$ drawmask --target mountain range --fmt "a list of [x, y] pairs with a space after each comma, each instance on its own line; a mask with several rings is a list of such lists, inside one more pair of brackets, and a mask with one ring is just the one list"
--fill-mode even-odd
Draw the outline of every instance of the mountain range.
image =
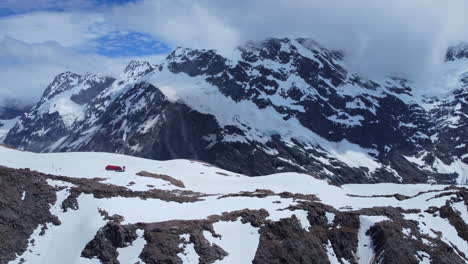
[[311, 39], [272, 38], [261, 42], [249, 42], [229, 54], [221, 54], [213, 50], [177, 48], [158, 64], [142, 61], [131, 61], [120, 77], [116, 78], [89, 73], [83, 75], [67, 72], [58, 75], [45, 90], [39, 102], [14, 122], [10, 122], [4, 143], [22, 150], [42, 152], [96, 151], [118, 153], [159, 160], [188, 159], [205, 161], [228, 170], [252, 176], [283, 172], [298, 172], [307, 173], [336, 184], [351, 183], [376, 183], [380, 182], [466, 184], [468, 172], [467, 124], [468, 70], [468, 47], [462, 44], [449, 49], [444, 64], [446, 71], [435, 77], [442, 92], [436, 95], [424, 92], [425, 88], [413, 81], [395, 76], [368, 79], [353, 71], [344, 53], [327, 49]]
[[120, 76], [103, 76], [93, 73], [62, 72], [46, 87], [39, 101], [25, 110], [11, 105], [0, 106], [0, 263], [63, 263], [96, 264], [171, 263], [182, 264], [229, 263], [405, 264], [426, 263], [462, 264], [468, 262], [468, 98], [468, 43], [449, 47], [438, 71], [421, 81], [393, 74], [372, 77], [359, 72], [344, 52], [331, 50], [310, 39], [271, 38], [258, 42], [249, 42], [228, 53], [202, 49], [176, 48], [161, 62], [131, 61]]

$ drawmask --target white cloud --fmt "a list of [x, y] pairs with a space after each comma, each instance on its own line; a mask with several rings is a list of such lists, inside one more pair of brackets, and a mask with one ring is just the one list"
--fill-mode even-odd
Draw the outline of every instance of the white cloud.
[[30, 44], [17, 40], [9, 38], [4, 38], [0, 43], [0, 102], [5, 100], [14, 99], [20, 100], [25, 104], [30, 104], [37, 101], [45, 88], [53, 79], [56, 75], [67, 70], [78, 73], [91, 72], [114, 76], [118, 76], [127, 63], [127, 59], [113, 59], [91, 54], [82, 54], [63, 47], [57, 43], [53, 42], [49, 42], [38, 44]]
[[[104, 20], [102, 14], [77, 12], [34, 12], [20, 15], [4, 17], [0, 18], [0, 105], [8, 101], [18, 101], [23, 104], [31, 104], [37, 101], [46, 87], [56, 75], [68, 70], [78, 73], [90, 72], [118, 77], [125, 66], [133, 57], [113, 58], [102, 56], [95, 53], [100, 44], [95, 40], [112, 32], [112, 28]], [[147, 59], [153, 62], [161, 60], [161, 54], [137, 59]], [[42, 1], [44, 5], [51, 1]]]
[[145, 0], [114, 8], [106, 14], [110, 23], [117, 25], [123, 29], [145, 32], [176, 46], [217, 48], [223, 50], [228, 50], [248, 40], [258, 40], [270, 37], [312, 37], [329, 47], [345, 50], [353, 62], [353, 66], [358, 70], [365, 73], [400, 73], [415, 76], [441, 60], [448, 45], [461, 40], [468, 40], [466, 13], [468, 2], [461, 0], [444, 1], [408, 0], [379, 1], [367, 0], [344, 1], [340, 0], [243, 0], [229, 1], [207, 0], [192, 1], [188, 0]]
[[76, 11], [73, 7], [88, 7], [92, 1], [86, 0], [59, 1], [55, 0], [0, 0], [0, 8], [8, 8], [20, 11], [31, 10], [35, 3], [38, 9], [59, 7], [69, 11], [63, 12], [37, 12], [0, 18], [0, 98], [10, 96], [22, 97], [24, 92], [28, 94], [28, 100], [35, 99], [55, 75], [66, 70], [98, 72], [112, 72], [126, 63], [130, 58], [112, 59], [90, 54], [96, 51], [96, 39], [115, 31], [146, 33], [174, 47], [216, 48], [222, 52], [229, 51], [248, 40], [259, 40], [269, 37], [311, 37], [328, 47], [345, 50], [354, 68], [362, 73], [374, 75], [397, 73], [412, 76], [424, 76], [440, 62], [448, 45], [468, 39], [468, 20], [464, 17], [468, 4], [465, 0], [439, 1], [429, 0], [394, 0], [390, 1], [356, 0], [351, 1], [335, 0], [242, 0], [230, 1], [208, 0], [143, 0], [121, 6]]
[[101, 15], [89, 13], [72, 13], [62, 12], [58, 13], [48, 12], [37, 12], [0, 18], [0, 37], [9, 37], [29, 43], [39, 43], [49, 41], [55, 41], [66, 47], [77, 47], [85, 45], [94, 39], [108, 32], [108, 30]]
[[148, 33], [157, 39], [170, 44], [172, 46], [177, 46], [203, 48], [216, 48], [222, 50], [226, 50], [231, 49], [238, 45], [240, 37], [237, 29], [225, 21], [223, 13], [215, 13], [200, 2], [194, 1], [183, 1], [159, 0], [157, 1], [141, 1], [113, 8], [111, 12], [105, 13], [109, 23], [123, 30], [135, 31]]

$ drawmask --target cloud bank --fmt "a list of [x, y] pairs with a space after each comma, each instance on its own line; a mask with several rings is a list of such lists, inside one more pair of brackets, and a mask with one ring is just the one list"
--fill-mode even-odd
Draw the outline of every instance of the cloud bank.
[[[411, 78], [424, 78], [440, 64], [448, 46], [468, 40], [468, 22], [464, 14], [468, 4], [465, 0], [440, 1], [430, 0], [402, 0], [384, 1], [362, 0], [347, 1], [337, 0], [245, 0], [229, 1], [207, 0], [69, 0], [65, 1], [49, 0], [2, 0], [0, 4], [0, 9], [7, 9], [22, 14], [0, 17], [0, 98], [20, 98], [24, 101], [34, 102], [55, 75], [66, 70], [95, 72], [116, 75], [127, 61], [138, 53], [150, 56], [152, 52], [163, 53], [177, 46], [197, 48], [213, 48], [223, 52], [229, 52], [248, 40], [260, 40], [270, 37], [311, 37], [329, 48], [346, 51], [347, 59], [354, 70], [371, 77], [387, 74], [397, 74]], [[120, 43], [125, 41], [134, 42], [134, 44]]]
[[47, 42], [39, 44], [30, 44], [17, 40], [9, 38], [4, 38], [0, 43], [0, 78], [1, 82], [0, 97], [0, 103], [6, 101], [15, 101], [21, 104], [30, 104], [38, 100], [44, 89], [53, 79], [58, 74], [67, 70], [79, 73], [92, 72], [94, 71], [110, 75], [118, 75], [125, 65], [126, 60], [120, 61], [92, 54], [86, 55], [77, 53], [65, 48], [56, 42]]
[[406, 0], [381, 1], [363, 0], [346, 1], [338, 0], [321, 1], [317, 0], [258, 0], [254, 1], [246, 0], [228, 1], [206, 0], [193, 1], [185, 0], [145, 0], [115, 8], [107, 14], [106, 20], [122, 28], [129, 28], [150, 34], [174, 46], [205, 47], [227, 51], [248, 40], [259, 40], [270, 37], [311, 37], [328, 47], [345, 51], [356, 70], [368, 74], [397, 73], [405, 75], [416, 75], [426, 68], [440, 62], [448, 46], [463, 40], [468, 40], [468, 20], [465, 19], [468, 2], [461, 0], [446, 1]]

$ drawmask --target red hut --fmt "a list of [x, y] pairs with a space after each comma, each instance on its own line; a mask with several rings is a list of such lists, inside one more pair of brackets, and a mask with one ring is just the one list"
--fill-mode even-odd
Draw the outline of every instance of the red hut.
[[124, 170], [125, 169], [119, 166], [112, 165], [108, 165], [104, 168], [108, 171], [112, 171], [123, 172]]

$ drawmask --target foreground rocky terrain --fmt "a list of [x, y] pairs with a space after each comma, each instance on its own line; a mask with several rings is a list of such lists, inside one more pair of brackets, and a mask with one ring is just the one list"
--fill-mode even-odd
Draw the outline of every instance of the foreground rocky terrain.
[[378, 182], [466, 184], [468, 174], [467, 123], [468, 47], [462, 45], [449, 49], [440, 74], [434, 74], [428, 82], [435, 84], [433, 88], [398, 77], [386, 76], [369, 80], [353, 71], [345, 55], [325, 48], [310, 39], [273, 39], [257, 43], [247, 43], [230, 54], [220, 54], [213, 50], [176, 49], [163, 61], [156, 65], [146, 62], [132, 61], [118, 79], [89, 73], [83, 75], [67, 72], [59, 75], [46, 89], [41, 100], [18, 121], [12, 123], [4, 143], [20, 149], [41, 152], [74, 151], [99, 151], [119, 153], [159, 160], [179, 158], [203, 160], [228, 170], [252, 176], [283, 172], [305, 172], [335, 183], [373, 183]]
[[[419, 184], [404, 185], [389, 184], [332, 185], [311, 175], [295, 173], [285, 173], [259, 177], [249, 177], [221, 169], [203, 162], [187, 160], [157, 161], [107, 153], [68, 153], [38, 154], [0, 147], [0, 235], [0, 263], [334, 263], [468, 263], [468, 189], [461, 186]], [[103, 169], [108, 163], [127, 167], [126, 172], [110, 172]]]

